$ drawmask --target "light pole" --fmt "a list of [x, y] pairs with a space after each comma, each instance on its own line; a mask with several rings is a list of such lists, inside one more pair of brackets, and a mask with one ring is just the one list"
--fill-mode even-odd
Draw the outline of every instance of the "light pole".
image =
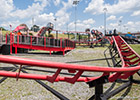
[[32, 18], [32, 23], [33, 31], [34, 33], [34, 18]]
[[121, 32], [121, 26], [122, 20], [119, 20], [120, 30], [120, 34]]
[[124, 34], [126, 30], [125, 31], [126, 26], [124, 24], [123, 28], [124, 26]]
[[[12, 32], [12, 25], [8, 25], [10, 26], [10, 32]], [[1, 27], [1, 29], [2, 29], [2, 28]]]
[[56, 18], [54, 19], [55, 23], [55, 31], [56, 29], [56, 23], [57, 19]]
[[68, 35], [68, 39], [69, 39], [69, 35], [68, 28], [68, 24], [67, 22], [66, 29]]
[[79, 0], [74, 0], [73, 3], [74, 6], [75, 4], [75, 41], [76, 39], [76, 34], [77, 36], [76, 29], [76, 22], [77, 18], [76, 14], [77, 10], [77, 6], [79, 2]]
[[106, 35], [106, 16], [107, 8], [105, 8], [103, 9], [104, 13], [104, 32]]

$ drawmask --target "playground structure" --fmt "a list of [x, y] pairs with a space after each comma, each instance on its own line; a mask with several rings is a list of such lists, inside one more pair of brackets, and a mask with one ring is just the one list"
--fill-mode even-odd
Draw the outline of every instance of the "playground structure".
[[[48, 23], [46, 27], [42, 27], [38, 32], [36, 36], [30, 36], [28, 32], [24, 32], [27, 34], [21, 34], [20, 30], [24, 29], [26, 27], [24, 26], [17, 26], [13, 32], [15, 33], [13, 35], [11, 32], [9, 36], [7, 33], [5, 37], [4, 37], [1, 34], [1, 48], [0, 50], [2, 54], [11, 54], [15, 52], [16, 55], [18, 52], [23, 53], [21, 52], [27, 53], [29, 49], [30, 50], [40, 50], [49, 51], [51, 56], [51, 52], [63, 52], [63, 55], [65, 55], [65, 51], [69, 51], [74, 49], [76, 46], [76, 44], [83, 45], [81, 46], [86, 45], [92, 47], [93, 47], [93, 45], [100, 43], [102, 47], [102, 45], [106, 42], [104, 41], [105, 39], [107, 40], [108, 38], [104, 36], [96, 34], [93, 40], [93, 36], [91, 39], [91, 32], [79, 32], [67, 31], [53, 30], [53, 25], [52, 23]], [[68, 38], [62, 39], [63, 38], [58, 38], [58, 34], [59, 32], [63, 33], [67, 33], [68, 34]], [[78, 34], [77, 40], [70, 40], [69, 37], [69, 33]], [[56, 36], [55, 38], [50, 35], [50, 32], [52, 31], [56, 32]], [[84, 33], [84, 37], [86, 37], [87, 38], [81, 39], [81, 38]], [[48, 32], [48, 37], [45, 37], [46, 32]], [[26, 30], [28, 29], [27, 27]], [[2, 38], [6, 38], [4, 39]]]
[[[68, 98], [59, 93], [53, 89], [48, 87], [47, 85], [40, 81], [38, 80], [46, 80], [53, 83], [61, 81], [71, 83], [73, 84], [77, 82], [86, 82], [89, 86], [90, 87], [95, 87], [95, 95], [88, 99], [90, 100], [94, 99], [99, 100], [105, 100], [110, 98], [121, 91], [128, 87], [134, 83], [140, 84], [140, 80], [137, 80], [133, 79], [133, 76], [136, 72], [140, 77], [140, 57], [123, 39], [123, 38], [117, 35], [113, 36], [113, 34], [110, 40], [111, 45], [106, 49], [104, 53], [109, 67], [93, 66], [80, 65], [61, 63], [53, 62], [37, 60], [22, 58], [8, 56], [0, 55], [0, 61], [1, 63], [5, 63], [14, 64], [15, 67], [19, 67], [16, 65], [20, 65], [19, 70], [20, 71], [16, 72], [0, 71], [0, 76], [7, 77], [12, 77], [17, 79], [21, 78], [28, 79], [34, 79], [44, 87], [50, 91], [61, 100], [69, 100]], [[53, 75], [46, 75], [30, 74], [25, 71], [25, 69], [29, 69], [29, 68], [25, 66], [34, 66], [39, 67], [56, 69], [56, 73], [55, 71]], [[85, 72], [101, 72], [102, 74], [101, 76], [97, 76], [81, 75]], [[111, 87], [104, 92], [103, 91], [103, 84], [108, 83], [110, 82], [113, 83]], [[111, 66], [105, 53], [108, 49], [109, 50], [111, 57], [113, 65]], [[126, 82], [121, 86], [120, 87], [113, 90], [114, 84], [115, 82]], [[13, 40], [16, 46], [21, 44], [19, 43], [22, 41], [19, 41], [20, 36], [16, 38], [17, 40], [12, 36], [10, 37], [15, 39], [13, 39]], [[62, 73], [63, 70], [67, 70], [67, 73], [64, 73], [68, 76], [63, 76]], [[44, 71], [45, 73], [45, 70], [38, 70], [40, 71]], [[127, 80], [122, 80], [124, 79], [129, 79]], [[29, 39], [32, 40], [32, 39], [33, 38]], [[20, 72], [22, 71], [23, 73]]]
[[52, 23], [48, 23], [46, 27], [42, 27], [39, 31], [37, 35], [38, 36], [44, 36], [44, 35], [46, 32], [47, 30], [49, 34], [53, 29], [53, 24]]
[[96, 45], [97, 47], [97, 44], [101, 44], [101, 47], [104, 43], [105, 45], [105, 40], [104, 42], [105, 38], [101, 32], [99, 32], [96, 30], [98, 32], [94, 32], [93, 34], [93, 30], [90, 32], [88, 31], [84, 33], [83, 31], [83, 33], [87, 35], [87, 38], [81, 39], [82, 36], [79, 34], [78, 40], [75, 42], [78, 43], [80, 45], [85, 45], [83, 44], [90, 46], [91, 47], [95, 47], [92, 45]]
[[[12, 54], [14, 51], [16, 55], [18, 51], [21, 52], [27, 52], [27, 50], [40, 50], [49, 51], [51, 56], [51, 52], [53, 51], [58, 52], [63, 52], [63, 55], [65, 55], [65, 51], [67, 51], [71, 50], [75, 48], [75, 42], [68, 39], [57, 38], [51, 37], [44, 37], [44, 36], [47, 30], [49, 35], [50, 33], [53, 29], [53, 24], [49, 23], [48, 24], [46, 27], [42, 27], [37, 34], [37, 36], [32, 36], [23, 34], [17, 35], [19, 34], [14, 34], [10, 33], [10, 35], [8, 34], [6, 34], [6, 36], [1, 35], [1, 44], [0, 42], [1, 46], [0, 45], [1, 49], [0, 49], [2, 54]], [[13, 31], [20, 31], [18, 30], [25, 28], [20, 26], [19, 26]]]
[[71, 34], [77, 34], [76, 37], [77, 35], [76, 40], [75, 39], [71, 39], [71, 40], [75, 41], [75, 43], [80, 46], [90, 46], [91, 47], [93, 45], [97, 46], [97, 44], [101, 44], [102, 47], [103, 45], [103, 44], [107, 43], [109, 41], [108, 38], [108, 37], [102, 35], [104, 34], [100, 34], [101, 32], [95, 34], [91, 34], [93, 33], [89, 31], [85, 32], [75, 31], [77, 32], [73, 31], [66, 31], [56, 30], [52, 30], [56, 32], [56, 39], [58, 36], [58, 32], [61, 32], [63, 34], [67, 34], [68, 35], [68, 39], [70, 39], [70, 35]]
[[6, 44], [9, 44], [10, 46], [10, 52], [12, 55], [12, 49], [14, 46], [15, 50], [15, 54], [17, 54], [17, 48], [22, 48], [26, 49], [39, 50], [50, 51], [50, 55], [51, 53], [51, 51], [62, 51], [63, 53], [63, 55], [65, 55], [65, 51], [74, 49], [75, 48], [75, 44], [74, 42], [67, 39], [61, 39], [63, 38], [59, 39], [52, 38], [42, 37], [34, 36], [18, 35], [12, 35], [11, 33], [10, 37], [10, 41], [7, 37], [9, 36], [6, 36]]

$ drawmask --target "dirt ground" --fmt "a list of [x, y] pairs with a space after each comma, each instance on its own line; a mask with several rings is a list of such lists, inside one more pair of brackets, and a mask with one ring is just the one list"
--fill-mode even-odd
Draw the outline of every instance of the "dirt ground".
[[[50, 92], [40, 85], [34, 80], [20, 79], [17, 81], [13, 78], [8, 78], [0, 84], [0, 100], [60, 100]], [[107, 67], [108, 66], [105, 60], [98, 60], [104, 58], [104, 54], [103, 53], [106, 48], [107, 47], [97, 47], [95, 48], [78, 48], [73, 50], [69, 52], [64, 56], [63, 56], [59, 54], [55, 54], [49, 55], [49, 53], [43, 52], [31, 52], [28, 54], [16, 54], [18, 55], [13, 54], [12, 56], [16, 56], [26, 58], [36, 59], [49, 61], [76, 64], [86, 65], [99, 66]], [[47, 81], [42, 81], [49, 86], [62, 94], [71, 100], [88, 100], [94, 93], [94, 88], [89, 88], [89, 87], [86, 83], [82, 82], [78, 82], [74, 84], [67, 83], [65, 82], [61, 82], [51, 83]], [[140, 85], [134, 84], [129, 94], [123, 99], [128, 100], [140, 100], [140, 93], [139, 95], [140, 89]], [[85, 73], [83, 74], [97, 76], [102, 74], [103, 73], [88, 72], [90, 73]], [[25, 70], [30, 73], [41, 74], [47, 74], [49, 73], [30, 71], [32, 70]], [[1, 67], [14, 66], [12, 65], [0, 63], [0, 67]], [[109, 83], [104, 85], [104, 90], [105, 90], [112, 84], [110, 83]], [[113, 98], [111, 99], [115, 100], [120, 98], [118, 97], [122, 95], [121, 94], [119, 94]], [[119, 85], [116, 86], [120, 86], [120, 83]], [[49, 69], [48, 69], [46, 70], [51, 70]]]

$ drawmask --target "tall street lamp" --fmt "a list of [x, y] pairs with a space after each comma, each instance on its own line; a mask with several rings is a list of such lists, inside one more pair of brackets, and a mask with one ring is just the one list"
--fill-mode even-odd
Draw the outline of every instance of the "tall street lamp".
[[103, 9], [104, 13], [104, 32], [106, 35], [106, 16], [107, 8], [105, 8]]
[[120, 34], [121, 32], [121, 26], [122, 20], [119, 20], [120, 30]]
[[55, 31], [56, 29], [56, 23], [57, 19], [56, 18], [54, 19], [55, 23]]
[[125, 25], [123, 26], [124, 28], [123, 32], [125, 33], [126, 29], [125, 31], [126, 26]]
[[34, 31], [34, 18], [32, 18], [32, 23], [33, 33]]
[[79, 0], [74, 0], [73, 3], [73, 4], [75, 7], [75, 41], [76, 39], [76, 22], [77, 18], [76, 14], [77, 10], [77, 6], [79, 2]]

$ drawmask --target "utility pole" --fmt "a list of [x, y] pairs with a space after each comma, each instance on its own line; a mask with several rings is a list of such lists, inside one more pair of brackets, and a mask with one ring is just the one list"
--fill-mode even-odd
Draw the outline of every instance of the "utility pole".
[[34, 30], [34, 18], [32, 18], [32, 22], [33, 32]]
[[106, 16], [107, 8], [105, 8], [103, 9], [104, 13], [104, 32], [106, 35]]
[[121, 26], [122, 20], [119, 20], [120, 28], [120, 34], [121, 32]]
[[56, 24], [57, 18], [54, 19], [55, 23], [55, 31], [56, 29]]
[[76, 30], [76, 26], [77, 22], [76, 24], [77, 16], [77, 6], [79, 2], [79, 0], [74, 0], [73, 3], [73, 4], [75, 7], [75, 41], [77, 36]]

